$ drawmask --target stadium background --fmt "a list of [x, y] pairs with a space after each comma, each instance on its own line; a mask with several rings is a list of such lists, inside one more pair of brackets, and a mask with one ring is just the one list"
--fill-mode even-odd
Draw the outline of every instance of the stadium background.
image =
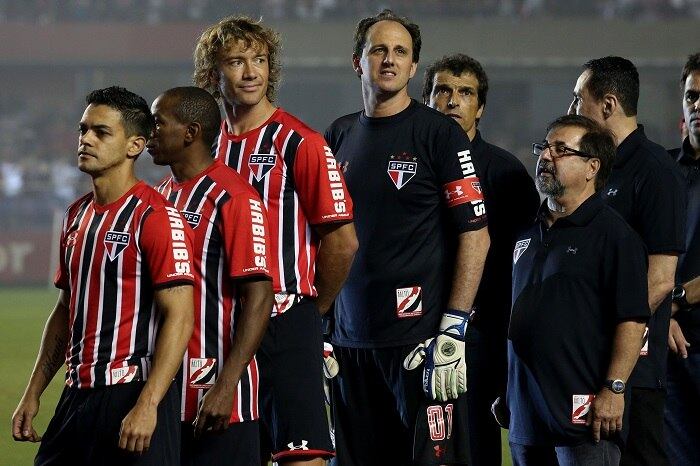
[[[55, 227], [68, 203], [89, 189], [89, 179], [74, 168], [78, 123], [87, 91], [116, 83], [140, 94], [150, 101], [167, 88], [191, 83], [193, 45], [205, 25], [227, 14], [244, 13], [261, 17], [283, 35], [283, 82], [277, 102], [321, 132], [335, 117], [361, 109], [360, 85], [350, 66], [354, 26], [359, 18], [389, 7], [419, 23], [424, 37], [419, 72], [410, 85], [412, 96], [420, 99], [423, 66], [447, 53], [464, 52], [481, 61], [488, 73], [490, 88], [485, 115], [479, 126], [486, 139], [515, 153], [531, 172], [535, 161], [530, 155], [530, 143], [542, 139], [545, 124], [566, 111], [581, 64], [591, 58], [613, 54], [628, 57], [639, 67], [641, 83], [639, 116], [650, 138], [669, 148], [680, 145], [681, 102], [678, 81], [684, 57], [699, 50], [700, 0], [423, 0], [261, 0], [255, 1], [191, 0], [0, 0], [0, 419], [5, 419], [6, 432], [0, 432], [0, 465], [29, 465], [36, 446], [12, 443], [8, 423], [32, 367], [44, 322], [57, 294], [49, 285], [54, 267]], [[61, 382], [58, 376], [43, 400], [38, 425], [42, 432], [54, 408]], [[138, 174], [152, 183], [166, 173], [153, 165], [145, 152], [137, 164]]]

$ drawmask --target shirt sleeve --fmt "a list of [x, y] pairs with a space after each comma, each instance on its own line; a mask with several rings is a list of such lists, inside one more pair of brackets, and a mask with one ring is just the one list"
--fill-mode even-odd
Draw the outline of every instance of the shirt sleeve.
[[271, 278], [269, 270], [270, 257], [269, 252], [270, 243], [269, 238], [269, 226], [265, 209], [260, 199], [253, 195], [241, 194], [232, 198], [222, 206], [220, 227], [227, 259], [226, 264], [228, 276], [234, 279], [261, 275], [267, 278]]
[[480, 182], [469, 139], [457, 124], [445, 124], [442, 130], [437, 132], [436, 152], [433, 156], [436, 174], [443, 193], [443, 199], [453, 223], [459, 232], [473, 231], [483, 228], [487, 223], [486, 210]]
[[353, 220], [353, 205], [343, 177], [333, 154], [323, 138], [317, 134], [313, 134], [304, 139], [300, 144], [294, 162], [294, 181], [301, 206], [311, 224], [317, 224], [335, 222], [348, 222]]
[[178, 211], [173, 207], [167, 206], [153, 209], [147, 216], [141, 228], [139, 244], [150, 274], [151, 281], [155, 287], [162, 287], [177, 283], [193, 283], [194, 279], [192, 260], [193, 231]]
[[613, 261], [611, 281], [609, 283], [613, 284], [613, 296], [615, 296], [615, 307], [616, 317], [618, 321], [637, 319], [648, 319], [651, 315], [648, 303], [648, 293], [647, 274], [648, 264], [646, 251], [643, 243], [636, 233], [630, 230], [627, 235], [619, 235], [613, 242], [611, 257]]
[[685, 249], [685, 229], [687, 196], [683, 180], [670, 169], [663, 168], [645, 176], [637, 188], [640, 194], [637, 198], [638, 204], [638, 210], [635, 214], [639, 216], [637, 224], [641, 226], [639, 233], [648, 249], [649, 254], [672, 253], [682, 253]]
[[65, 215], [59, 242], [59, 263], [54, 276], [54, 286], [60, 289], [69, 290], [70, 288], [68, 268], [65, 261], [66, 241], [66, 232], [68, 213]]

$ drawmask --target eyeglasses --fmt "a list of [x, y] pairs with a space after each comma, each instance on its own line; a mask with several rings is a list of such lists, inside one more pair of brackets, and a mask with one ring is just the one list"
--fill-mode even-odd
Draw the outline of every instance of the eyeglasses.
[[575, 155], [586, 158], [595, 158], [595, 156], [586, 153], [566, 146], [562, 144], [550, 144], [545, 141], [532, 144], [533, 152], [534, 156], [540, 157], [545, 150], [549, 148], [552, 158], [558, 158], [566, 156]]

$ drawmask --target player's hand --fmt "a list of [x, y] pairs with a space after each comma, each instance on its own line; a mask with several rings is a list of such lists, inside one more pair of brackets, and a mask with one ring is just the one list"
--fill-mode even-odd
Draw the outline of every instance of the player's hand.
[[233, 406], [235, 388], [230, 389], [219, 383], [215, 383], [207, 392], [203, 397], [194, 423], [194, 431], [195, 437], [199, 437], [206, 431], [219, 431], [228, 428]]
[[141, 455], [149, 449], [151, 439], [157, 423], [157, 407], [148, 405], [141, 405], [137, 403], [123, 419], [121, 425], [119, 443], [119, 448], [134, 453]]
[[333, 355], [333, 348], [332, 343], [324, 342], [323, 357], [323, 368], [324, 376], [328, 379], [332, 379], [338, 374], [339, 370], [339, 366], [337, 361]]
[[683, 358], [687, 358], [688, 355], [687, 348], [690, 347], [690, 343], [686, 340], [684, 335], [679, 325], [675, 319], [671, 317], [670, 321], [668, 341], [668, 345], [671, 351], [675, 353]]
[[469, 312], [454, 310], [448, 310], [443, 314], [438, 335], [418, 345], [404, 360], [404, 368], [408, 370], [416, 369], [424, 362], [423, 389], [428, 398], [443, 401], [456, 398], [467, 390], [467, 380], [465, 350], [465, 334], [470, 316]]
[[596, 396], [592, 402], [590, 409], [587, 415], [586, 425], [591, 427], [593, 438], [596, 443], [600, 441], [601, 437], [606, 438], [610, 437], [622, 430], [622, 421], [625, 401], [624, 400], [624, 394], [616, 394], [604, 387]]
[[38, 435], [33, 426], [33, 419], [37, 414], [39, 409], [40, 403], [38, 398], [34, 398], [23, 396], [13, 414], [12, 419], [12, 434], [15, 441], [22, 441], [37, 442], [41, 441], [41, 436]]

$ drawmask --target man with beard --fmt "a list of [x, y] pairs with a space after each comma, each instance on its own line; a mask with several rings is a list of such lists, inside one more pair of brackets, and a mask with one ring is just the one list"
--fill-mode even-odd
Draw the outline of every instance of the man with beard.
[[507, 398], [511, 413], [509, 438], [514, 465], [618, 465], [627, 422], [623, 420], [629, 393], [625, 386], [638, 357], [646, 320], [649, 315], [647, 303], [646, 256], [641, 240], [619, 215], [604, 203], [599, 194], [610, 172], [615, 152], [613, 136], [590, 119], [578, 116], [564, 116], [550, 124], [546, 140], [533, 144], [533, 153], [538, 156], [536, 187], [547, 198], [541, 205], [536, 223], [518, 239], [513, 254], [513, 303], [508, 339], [509, 374]]

